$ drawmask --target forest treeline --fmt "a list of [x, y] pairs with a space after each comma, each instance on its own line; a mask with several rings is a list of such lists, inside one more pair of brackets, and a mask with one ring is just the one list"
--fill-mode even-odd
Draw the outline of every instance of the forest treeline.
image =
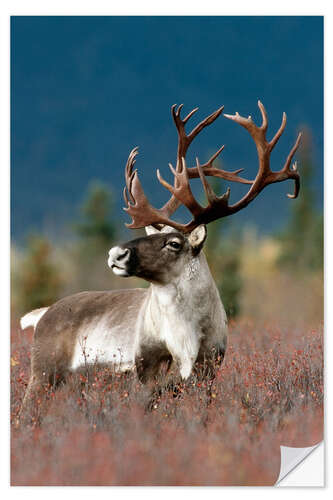
[[[323, 215], [318, 206], [313, 187], [313, 178], [317, 168], [312, 157], [311, 133], [307, 132], [304, 136], [299, 155], [301, 178], [301, 191], [297, 200], [293, 201], [288, 219], [284, 227], [278, 233], [260, 237], [254, 228], [246, 226], [236, 232], [228, 218], [210, 224], [205, 250], [210, 267], [229, 317], [254, 316], [269, 319], [281, 317], [287, 319], [296, 314], [298, 319], [316, 322], [322, 320], [323, 290]], [[76, 220], [70, 224], [73, 237], [70, 241], [53, 242], [43, 234], [31, 234], [27, 239], [24, 248], [12, 244], [11, 273], [12, 314], [14, 319], [32, 309], [52, 304], [61, 297], [84, 290], [112, 289], [146, 285], [136, 278], [118, 279], [107, 266], [107, 252], [119, 239], [121, 232], [113, 207], [112, 192], [107, 185], [94, 182], [87, 190]]]

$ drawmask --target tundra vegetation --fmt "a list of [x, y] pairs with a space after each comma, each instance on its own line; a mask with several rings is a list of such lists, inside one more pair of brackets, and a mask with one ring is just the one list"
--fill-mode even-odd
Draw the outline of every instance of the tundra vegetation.
[[[278, 234], [262, 235], [253, 227], [244, 226], [236, 232], [222, 220], [210, 224], [205, 254], [229, 316], [229, 336], [227, 352], [222, 366], [216, 364], [214, 380], [199, 370], [179, 386], [177, 392], [163, 389], [150, 412], [146, 410], [150, 393], [134, 374], [116, 374], [108, 367], [91, 366], [83, 373], [73, 373], [57, 392], [51, 385], [29, 409], [31, 424], [17, 429], [15, 424], [29, 378], [32, 329], [22, 333], [19, 327], [19, 316], [31, 309], [44, 306], [66, 295], [85, 289], [116, 289], [142, 286], [142, 281], [135, 278], [121, 279], [106, 268], [106, 252], [118, 239], [121, 232], [111, 206], [111, 192], [104, 186], [91, 186], [76, 224], [76, 240], [56, 242], [41, 235], [34, 235], [23, 248], [12, 245], [11, 399], [11, 485], [271, 485], [277, 480], [280, 463], [279, 445], [309, 447], [323, 438], [323, 270], [322, 217], [315, 207], [312, 178], [314, 168], [311, 156], [311, 142], [308, 136], [301, 149], [302, 162], [307, 166], [301, 190], [309, 195], [299, 197], [284, 228]], [[50, 405], [48, 411], [40, 426], [40, 413], [45, 401]], [[91, 209], [99, 199], [99, 211]]]

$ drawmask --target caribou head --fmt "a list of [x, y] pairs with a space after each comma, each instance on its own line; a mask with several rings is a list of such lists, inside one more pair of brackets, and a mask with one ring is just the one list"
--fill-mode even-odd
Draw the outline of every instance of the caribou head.
[[[223, 114], [225, 117], [238, 123], [249, 132], [256, 145], [258, 157], [258, 171], [254, 180], [245, 179], [239, 175], [243, 168], [230, 172], [214, 167], [213, 163], [223, 150], [223, 145], [206, 163], [201, 165], [197, 157], [195, 166], [187, 168], [185, 159], [188, 148], [195, 137], [206, 127], [215, 121], [223, 112], [223, 106], [204, 119], [189, 133], [185, 133], [185, 125], [198, 108], [193, 109], [185, 118], [181, 118], [180, 113], [183, 105], [171, 107], [172, 115], [178, 134], [178, 144], [176, 168], [169, 164], [170, 169], [174, 177], [173, 186], [165, 181], [157, 169], [157, 179], [172, 195], [165, 205], [159, 209], [152, 207], [145, 195], [138, 176], [138, 171], [133, 169], [139, 149], [134, 147], [129, 156], [125, 170], [126, 187], [124, 188], [125, 210], [132, 218], [132, 223], [126, 225], [130, 228], [146, 227], [147, 237], [139, 238], [112, 248], [109, 253], [108, 266], [119, 276], [135, 276], [143, 278], [150, 282], [167, 283], [182, 275], [202, 248], [206, 237], [206, 225], [214, 220], [234, 214], [247, 206], [267, 185], [289, 179], [295, 180], [294, 194], [287, 194], [291, 198], [297, 198], [300, 184], [296, 162], [291, 167], [291, 160], [300, 142], [300, 133], [280, 172], [273, 172], [270, 167], [270, 155], [286, 125], [286, 116], [284, 112], [281, 126], [271, 141], [267, 141], [266, 134], [268, 125], [267, 114], [262, 103], [257, 101], [262, 117], [262, 126], [255, 125], [250, 116], [246, 119], [238, 114], [232, 115]], [[229, 205], [230, 188], [221, 196], [217, 196], [207, 181], [208, 176], [221, 178], [228, 181], [249, 185], [249, 191], [235, 204]], [[200, 177], [207, 200], [207, 206], [203, 207], [194, 197], [190, 185], [190, 179]], [[180, 205], [185, 206], [193, 216], [190, 222], [182, 224], [170, 218]]]
[[112, 248], [109, 253], [108, 265], [116, 275], [123, 276], [136, 276], [144, 279], [150, 282], [164, 284], [169, 283], [182, 276], [193, 261], [194, 257], [197, 257], [205, 241], [207, 232], [205, 225], [200, 225], [187, 235], [176, 230], [168, 226], [164, 226], [161, 231], [149, 225], [146, 229], [150, 236], [135, 239], [121, 245]]

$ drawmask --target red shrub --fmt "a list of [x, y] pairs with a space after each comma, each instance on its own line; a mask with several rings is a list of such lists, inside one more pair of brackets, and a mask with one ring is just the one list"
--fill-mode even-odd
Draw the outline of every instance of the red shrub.
[[[216, 378], [212, 385], [203, 377], [193, 376], [185, 383], [177, 398], [170, 392], [165, 391], [155, 403], [152, 411], [146, 411], [149, 393], [137, 380], [134, 375], [113, 375], [106, 369], [94, 369], [88, 379], [82, 374], [72, 375], [64, 386], [56, 392], [47, 394], [49, 408], [40, 428], [35, 425], [12, 430], [12, 485], [272, 485], [278, 477], [280, 462], [279, 445], [304, 447], [312, 445], [322, 439], [323, 423], [323, 359], [321, 331], [279, 330], [270, 326], [256, 331], [250, 323], [244, 321], [232, 327], [227, 353], [222, 367], [216, 367]], [[12, 370], [11, 387], [13, 423], [20, 407], [29, 374], [30, 339], [22, 334], [13, 336], [11, 360]]]

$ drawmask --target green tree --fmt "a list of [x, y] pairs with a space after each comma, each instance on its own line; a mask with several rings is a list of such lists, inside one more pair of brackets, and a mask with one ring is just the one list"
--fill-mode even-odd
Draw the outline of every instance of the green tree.
[[[240, 295], [242, 287], [242, 282], [240, 274], [240, 267], [241, 263], [240, 256], [240, 238], [234, 233], [230, 232], [230, 221], [226, 218], [224, 218], [209, 224], [205, 252], [228, 317], [236, 317], [240, 311]], [[215, 178], [209, 181], [215, 192], [217, 193], [221, 192], [221, 181]]]
[[101, 183], [93, 183], [90, 187], [86, 199], [81, 208], [81, 216], [82, 220], [73, 227], [79, 237], [81, 243], [91, 249], [94, 253], [105, 250], [115, 238], [116, 230], [111, 218], [112, 210], [112, 198], [111, 193], [107, 186]]
[[316, 203], [315, 194], [313, 188], [313, 179], [315, 171], [315, 167], [312, 158], [312, 145], [311, 134], [307, 129], [303, 135], [301, 146], [299, 154], [300, 160], [300, 164], [299, 168], [301, 180], [301, 187], [299, 197], [293, 203], [291, 211], [291, 215], [285, 229], [277, 236], [282, 245], [282, 251], [278, 262], [282, 267], [286, 267], [293, 270], [317, 270], [322, 268], [323, 264], [323, 215], [316, 207]]
[[73, 251], [76, 279], [75, 288], [79, 290], [86, 289], [95, 289], [108, 288], [112, 277], [107, 267], [107, 254], [114, 242], [117, 233], [116, 226], [112, 217], [112, 197], [110, 189], [105, 185], [99, 182], [95, 182], [89, 188], [86, 198], [81, 207], [80, 212], [80, 218], [78, 222], [74, 224], [74, 230], [79, 238]]
[[53, 255], [53, 249], [50, 243], [46, 238], [37, 235], [29, 236], [27, 247], [25, 254], [13, 279], [12, 286], [15, 286], [18, 297], [18, 304], [20, 309], [25, 312], [41, 307], [50, 305], [58, 299], [62, 285], [62, 277], [59, 269], [54, 262]]

